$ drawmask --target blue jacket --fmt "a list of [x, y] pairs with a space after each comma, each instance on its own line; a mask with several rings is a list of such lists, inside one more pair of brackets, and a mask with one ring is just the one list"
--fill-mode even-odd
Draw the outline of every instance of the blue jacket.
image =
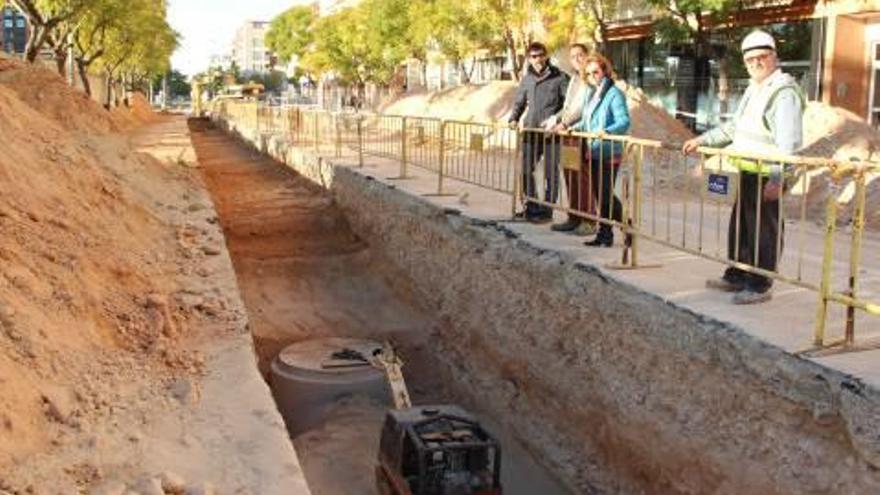
[[[597, 88], [586, 91], [582, 117], [571, 129], [572, 131], [624, 135], [629, 130], [631, 122], [625, 95], [610, 79], [603, 79], [602, 86], [610, 84], [604, 95], [594, 110], [590, 113], [590, 102]], [[601, 140], [603, 144], [602, 156], [609, 157], [613, 154], [616, 158], [622, 155], [623, 145], [619, 142]], [[598, 158], [600, 150], [600, 140], [597, 139], [591, 141], [591, 153]]]

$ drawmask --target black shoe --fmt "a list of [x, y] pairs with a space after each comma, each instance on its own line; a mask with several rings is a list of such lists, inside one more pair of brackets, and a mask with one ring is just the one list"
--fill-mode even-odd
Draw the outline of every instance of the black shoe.
[[580, 225], [581, 221], [578, 219], [570, 218], [564, 222], [560, 223], [555, 223], [550, 227], [552, 231], [563, 232], [570, 232], [575, 230]]
[[613, 238], [604, 238], [597, 235], [593, 240], [587, 241], [583, 244], [586, 246], [593, 247], [613, 247]]
[[769, 289], [762, 292], [747, 288], [735, 293], [732, 298], [732, 303], [739, 305], [757, 304], [768, 301], [772, 298], [772, 293]]
[[705, 285], [707, 288], [726, 292], [738, 292], [745, 289], [745, 284], [733, 282], [723, 277], [719, 278], [711, 279], [706, 280]]
[[530, 223], [537, 224], [541, 224], [548, 223], [552, 221], [552, 215], [538, 214], [540, 215], [526, 215], [526, 220]]
[[522, 210], [514, 214], [514, 219], [519, 220], [532, 221], [534, 219], [539, 217], [543, 215], [541, 214], [527, 210]]

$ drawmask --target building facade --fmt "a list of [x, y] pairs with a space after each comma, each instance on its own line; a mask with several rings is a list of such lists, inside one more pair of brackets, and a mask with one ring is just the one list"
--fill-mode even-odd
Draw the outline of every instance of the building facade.
[[28, 31], [27, 23], [25, 17], [15, 8], [6, 2], [0, 2], [2, 6], [2, 30], [0, 30], [0, 49], [6, 53], [20, 55], [24, 53], [27, 41]]
[[231, 58], [239, 69], [242, 75], [264, 74], [270, 70], [274, 63], [272, 53], [265, 45], [265, 36], [269, 26], [269, 22], [263, 21], [248, 21], [237, 30], [233, 44]]
[[225, 55], [212, 55], [209, 60], [209, 68], [216, 68], [224, 71], [229, 69], [232, 63], [232, 57], [229, 53]]
[[718, 25], [710, 26], [707, 48], [700, 54], [693, 43], [673, 43], [658, 41], [653, 28], [657, 14], [628, 10], [627, 15], [608, 24], [606, 51], [612, 60], [619, 77], [641, 88], [649, 99], [699, 132], [730, 117], [749, 81], [739, 48], [739, 40], [752, 29], [763, 28], [775, 36], [783, 69], [797, 78], [808, 98], [844, 108], [860, 116], [873, 125], [880, 127], [880, 1], [864, 0], [785, 0], [759, 2], [744, 2], [744, 7]]

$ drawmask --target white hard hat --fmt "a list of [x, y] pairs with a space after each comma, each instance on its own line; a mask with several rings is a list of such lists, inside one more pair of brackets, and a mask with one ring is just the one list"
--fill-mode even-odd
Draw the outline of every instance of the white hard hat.
[[742, 53], [744, 54], [751, 50], [762, 49], [776, 50], [776, 46], [774, 38], [767, 32], [760, 30], [753, 31], [743, 39], [741, 46]]

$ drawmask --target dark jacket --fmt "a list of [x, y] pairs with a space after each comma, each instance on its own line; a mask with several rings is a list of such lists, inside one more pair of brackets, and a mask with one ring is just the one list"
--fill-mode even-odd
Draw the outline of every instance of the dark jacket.
[[523, 125], [528, 128], [539, 128], [544, 121], [559, 112], [563, 107], [569, 79], [568, 75], [556, 67], [550, 64], [539, 76], [530, 65], [519, 85], [510, 118], [510, 122], [518, 122], [527, 106], [528, 110]]

